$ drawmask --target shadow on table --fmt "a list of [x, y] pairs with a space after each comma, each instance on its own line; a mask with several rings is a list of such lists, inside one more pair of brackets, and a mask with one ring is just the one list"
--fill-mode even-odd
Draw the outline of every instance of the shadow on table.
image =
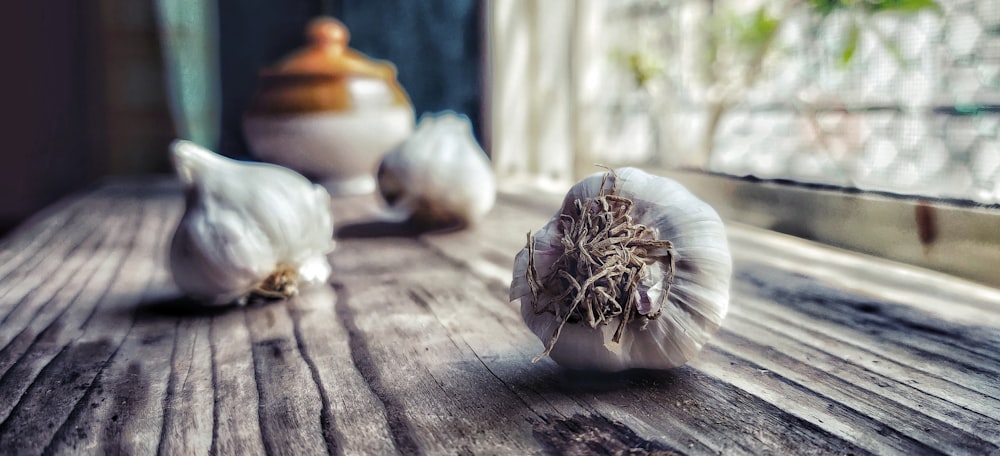
[[236, 304], [216, 305], [207, 305], [190, 297], [182, 296], [177, 296], [145, 302], [137, 304], [134, 309], [134, 313], [137, 319], [159, 318], [166, 317], [176, 318], [181, 317], [210, 317], [220, 315], [240, 307]]
[[667, 370], [633, 369], [612, 373], [608, 373], [568, 370], [561, 368], [540, 375], [532, 380], [534, 390], [538, 391], [547, 389], [553, 391], [595, 394], [627, 390], [660, 389], [668, 389], [675, 384], [686, 381], [686, 369], [682, 368]]
[[297, 296], [290, 298], [276, 298], [250, 297], [245, 304], [239, 304], [235, 302], [228, 304], [205, 304], [197, 299], [182, 295], [177, 295], [139, 303], [131, 309], [137, 319], [174, 318], [197, 318], [214, 317], [238, 310], [259, 308], [274, 305], [303, 310], [329, 307], [331, 301], [335, 299], [332, 288], [328, 286], [316, 286], [302, 290]]
[[453, 232], [464, 227], [457, 224], [445, 227], [429, 228], [406, 221], [370, 220], [372, 221], [359, 222], [343, 225], [335, 230], [335, 239], [381, 238], [396, 237], [414, 237], [425, 234]]

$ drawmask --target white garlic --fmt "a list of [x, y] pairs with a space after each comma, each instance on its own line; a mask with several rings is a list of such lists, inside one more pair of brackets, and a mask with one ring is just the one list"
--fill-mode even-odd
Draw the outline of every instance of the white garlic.
[[676, 182], [631, 167], [590, 176], [570, 189], [559, 212], [539, 232], [529, 236], [528, 245], [517, 254], [509, 299], [520, 302], [522, 319], [547, 347], [537, 360], [546, 355], [567, 368], [613, 371], [635, 368], [667, 369], [681, 365], [695, 356], [721, 324], [728, 308], [732, 263], [724, 226], [716, 212]]
[[492, 209], [496, 195], [496, 183], [489, 160], [474, 138], [468, 118], [447, 112], [436, 115], [423, 115], [413, 135], [384, 157], [378, 172], [378, 185], [380, 193], [393, 210], [403, 218], [407, 218], [419, 224], [434, 227], [472, 224]]
[[276, 165], [236, 161], [216, 154], [193, 143], [180, 140], [172, 144], [172, 156], [177, 173], [186, 189], [186, 210], [174, 234], [170, 249], [170, 266], [174, 281], [184, 293], [210, 304], [244, 303], [249, 296], [288, 297], [295, 295], [300, 287], [325, 283], [332, 271], [326, 254], [333, 249], [333, 221], [329, 193], [293, 171]]

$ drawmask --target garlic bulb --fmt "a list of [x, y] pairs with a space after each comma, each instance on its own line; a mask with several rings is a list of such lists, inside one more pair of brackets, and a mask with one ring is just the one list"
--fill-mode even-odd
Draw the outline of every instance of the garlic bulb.
[[474, 139], [468, 119], [449, 112], [436, 115], [423, 115], [413, 135], [384, 157], [378, 172], [378, 185], [380, 193], [393, 210], [403, 218], [408, 218], [418, 224], [431, 227], [472, 224], [493, 208], [496, 194], [496, 183], [489, 160]]
[[559, 364], [569, 368], [616, 371], [633, 368], [665, 369], [682, 365], [696, 355], [721, 324], [727, 311], [732, 265], [724, 226], [716, 212], [676, 182], [631, 167], [590, 176], [570, 189], [559, 212], [537, 233], [528, 235], [528, 245], [517, 254], [510, 292], [511, 301], [520, 300], [522, 319], [547, 347], [534, 361], [548, 355]]
[[188, 141], [176, 141], [171, 146], [174, 165], [186, 191], [186, 210], [174, 234], [170, 249], [170, 266], [174, 281], [183, 292], [210, 304], [243, 303], [252, 295], [277, 298], [294, 296], [300, 287], [324, 283], [332, 272], [326, 255], [333, 247], [333, 223], [329, 195], [324, 189], [291, 170], [271, 164], [241, 162], [223, 157]]

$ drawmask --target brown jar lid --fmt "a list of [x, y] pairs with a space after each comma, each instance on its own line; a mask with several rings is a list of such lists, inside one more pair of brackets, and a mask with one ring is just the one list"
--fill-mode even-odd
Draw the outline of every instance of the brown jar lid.
[[389, 96], [379, 98], [384, 105], [410, 106], [409, 98], [396, 79], [396, 70], [391, 63], [370, 59], [366, 56], [348, 47], [349, 31], [340, 21], [330, 17], [319, 17], [309, 23], [306, 30], [308, 44], [303, 48], [291, 54], [273, 66], [260, 70], [257, 91], [248, 108], [248, 115], [301, 113], [324, 111], [347, 111], [358, 107], [359, 102], [352, 94], [350, 83], [361, 78], [384, 82]]

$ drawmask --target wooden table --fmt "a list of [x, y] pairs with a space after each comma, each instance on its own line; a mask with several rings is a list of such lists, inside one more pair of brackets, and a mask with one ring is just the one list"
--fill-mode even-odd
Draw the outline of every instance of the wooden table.
[[555, 211], [555, 200], [504, 194], [484, 224], [473, 230], [418, 235], [396, 226], [366, 222], [378, 208], [373, 197], [336, 200], [339, 239], [332, 285], [284, 302], [221, 309], [196, 307], [178, 294], [165, 267], [165, 246], [183, 208], [178, 185], [166, 181], [112, 182], [59, 204], [6, 237], [0, 248], [0, 454], [260, 454], [530, 454], [534, 453], [691, 454], [1000, 454], [1000, 294], [998, 290], [733, 224], [729, 232], [735, 263], [731, 312], [713, 342], [689, 365], [666, 372], [638, 371], [605, 376], [566, 371], [547, 359], [531, 364], [543, 345], [527, 330], [507, 296], [513, 258], [530, 230], [537, 229]]

